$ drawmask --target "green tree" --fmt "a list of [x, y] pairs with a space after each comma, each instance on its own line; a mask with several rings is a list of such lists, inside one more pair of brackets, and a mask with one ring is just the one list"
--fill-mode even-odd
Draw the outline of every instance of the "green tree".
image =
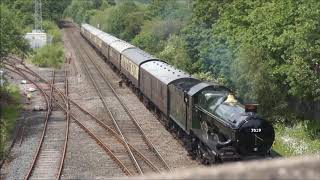
[[175, 35], [174, 35], [169, 38], [169, 39], [167, 44], [165, 48], [160, 54], [160, 58], [165, 60], [170, 64], [172, 64], [176, 66], [176, 67], [192, 74], [196, 72], [200, 65], [201, 65], [200, 62], [196, 62], [195, 60], [190, 58], [187, 52], [186, 47], [186, 42], [181, 38]]
[[[62, 19], [63, 16], [62, 16], [65, 9], [71, 2], [71, 0], [42, 0], [42, 9], [43, 19], [54, 21], [56, 22]], [[91, 0], [94, 1], [96, 5], [97, 4], [101, 3], [101, 0]]]
[[[34, 11], [34, 0], [3, 0], [3, 4], [7, 5], [8, 7], [16, 12], [19, 18], [21, 18], [24, 25], [29, 25], [34, 24], [34, 19], [33, 15]], [[64, 10], [71, 2], [71, 0], [42, 0], [42, 13], [43, 19], [48, 20], [55, 21], [59, 21], [62, 17]]]
[[181, 28], [182, 28], [182, 23], [180, 20], [176, 19], [164, 20], [158, 19], [154, 19], [151, 21], [145, 21], [143, 27], [142, 25], [141, 32], [137, 35], [136, 35], [132, 41], [135, 45], [147, 51], [148, 52], [153, 54], [157, 54], [161, 52], [165, 46], [167, 39], [171, 36], [179, 33]]
[[130, 1], [126, 1], [116, 6], [112, 6], [102, 11], [98, 11], [93, 17], [90, 18], [90, 23], [96, 26], [99, 24], [101, 29], [116, 36], [125, 40], [129, 41], [135, 37], [140, 31], [144, 20], [144, 14], [141, 8], [137, 6], [134, 2]]
[[247, 47], [250, 45], [264, 50], [263, 58], [260, 63], [267, 63], [271, 68], [272, 73], [270, 75], [274, 76], [276, 80], [275, 83], [281, 86], [281, 89], [288, 93], [288, 95], [307, 100], [313, 100], [320, 99], [319, 80], [319, 74], [315, 69], [315, 64], [320, 62], [319, 56], [320, 48], [320, 10], [320, 2], [315, 0], [305, 1], [286, 0], [274, 2], [257, 1], [253, 2], [244, 0], [242, 1], [235, 1], [225, 6], [221, 17], [216, 28], [217, 32], [226, 36], [229, 42], [234, 48], [239, 47]]
[[159, 17], [164, 18], [170, 16], [170, 14], [176, 10], [178, 6], [176, 0], [152, 0], [148, 7], [148, 11], [147, 16], [154, 17]]
[[21, 31], [21, 21], [17, 18], [16, 14], [3, 5], [0, 5], [1, 19], [0, 41], [1, 42], [0, 51], [0, 57], [1, 59], [11, 53], [18, 53], [18, 54], [26, 52], [28, 48], [27, 44], [23, 37], [23, 35]]
[[75, 22], [79, 23], [88, 22], [90, 17], [88, 13], [86, 12], [93, 9], [97, 9], [100, 8], [101, 5], [104, 5], [101, 0], [89, 1], [85, 1], [73, 0], [69, 6], [64, 10], [63, 16], [66, 17], [71, 17]]

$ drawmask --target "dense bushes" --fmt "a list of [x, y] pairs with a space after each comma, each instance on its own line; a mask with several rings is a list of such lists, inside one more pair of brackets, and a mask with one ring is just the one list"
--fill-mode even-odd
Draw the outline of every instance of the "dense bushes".
[[50, 36], [51, 36], [52, 40], [51, 44], [52, 43], [55, 43], [62, 42], [62, 34], [60, 30], [56, 24], [54, 22], [50, 21], [44, 21], [43, 24], [43, 28], [46, 33]]
[[178, 20], [168, 20], [154, 19], [151, 21], [145, 21], [142, 27], [140, 32], [136, 35], [132, 41], [133, 44], [139, 47], [152, 54], [156, 55], [158, 54], [164, 49], [168, 39], [171, 35], [176, 34], [179, 32], [182, 26], [182, 22]]
[[33, 50], [35, 51], [30, 54], [31, 62], [34, 64], [41, 67], [50, 67], [59, 68], [64, 61], [64, 47], [62, 43], [62, 34], [60, 30], [56, 24], [54, 22], [50, 21], [44, 21], [43, 26], [44, 30], [47, 32], [47, 36], [49, 36], [49, 38], [52, 38], [51, 43], [48, 44], [41, 48]]
[[260, 113], [274, 121], [291, 121], [296, 118], [293, 110], [289, 108], [289, 99], [296, 99], [300, 101], [309, 102], [320, 101], [320, 72], [319, 65], [320, 39], [319, 32], [320, 2], [315, 0], [305, 1], [286, 0], [281, 2], [240, 0], [241, 1], [209, 1], [195, 0], [192, 4], [188, 1], [165, 0], [151, 0], [150, 2], [144, 1], [137, 3], [125, 1], [114, 6], [110, 4], [89, 10], [94, 12], [84, 21], [89, 22], [95, 26], [99, 25], [104, 31], [111, 33], [123, 39], [131, 41], [135, 45], [165, 60], [186, 71], [204, 79], [212, 79], [226, 85], [234, 90], [243, 102], [256, 102], [260, 104]]
[[64, 49], [63, 44], [59, 43], [55, 43], [53, 44], [49, 44], [39, 49], [37, 49], [35, 53], [32, 57], [32, 63], [41, 67], [50, 67], [59, 68], [63, 62], [64, 60]]
[[254, 2], [246, 0], [234, 1], [204, 1], [198, 0], [194, 2], [193, 10], [192, 21], [184, 30], [182, 37], [186, 39], [188, 51], [190, 56], [203, 64], [199, 71], [208, 71], [212, 73], [216, 79], [221, 77], [223, 82], [236, 90], [241, 98], [246, 102], [251, 101], [258, 102], [262, 113], [271, 120], [292, 121], [291, 115], [296, 112], [289, 108], [289, 99], [294, 98], [298, 100], [311, 103], [315, 101], [319, 101], [320, 93], [320, 74], [316, 67], [320, 63], [319, 56], [320, 49], [319, 22], [320, 12], [316, 10], [320, 8], [320, 1], [301, 1], [287, 0], [279, 2], [267, 1], [256, 1]]
[[[40, 66], [51, 66], [58, 67], [61, 60], [63, 58], [62, 35], [56, 23], [60, 18], [65, 8], [72, 0], [59, 0], [55, 1], [47, 0], [43, 0], [42, 3], [43, 18], [44, 20], [42, 25], [43, 29], [52, 40], [52, 45], [49, 45], [43, 48], [34, 50], [36, 52], [29, 51], [28, 45], [26, 41], [24, 40], [23, 35], [28, 32], [32, 31], [34, 24], [32, 14], [34, 10], [34, 4], [33, 0], [5, 0], [1, 2], [1, 50], [0, 48], [1, 57], [5, 56], [10, 53], [20, 55], [29, 53], [29, 57], [34, 58], [30, 60]], [[48, 59], [45, 57], [48, 56]]]
[[[259, 102], [266, 109], [280, 113], [287, 109], [285, 105], [287, 101], [287, 97], [293, 96], [301, 100], [313, 102], [320, 99], [320, 87], [319, 72], [315, 71], [315, 64], [319, 62], [319, 47], [320, 43], [319, 28], [320, 11], [316, 10], [320, 8], [320, 1], [300, 1], [288, 0], [276, 2], [270, 2], [258, 1], [251, 3], [250, 1], [242, 0], [224, 4], [219, 11], [221, 15], [212, 29], [214, 34], [218, 34], [226, 40], [234, 51], [235, 61], [240, 63], [235, 64], [235, 76], [240, 78], [233, 79], [234, 85], [240, 89], [241, 93]], [[242, 68], [246, 68], [248, 73], [242, 72]]]
[[97, 27], [98, 25], [103, 30], [125, 40], [129, 41], [133, 38], [140, 32], [141, 28], [144, 18], [143, 7], [139, 7], [134, 3], [130, 1], [121, 4], [117, 6], [112, 6], [100, 11], [96, 11], [94, 15], [90, 18], [90, 23]]

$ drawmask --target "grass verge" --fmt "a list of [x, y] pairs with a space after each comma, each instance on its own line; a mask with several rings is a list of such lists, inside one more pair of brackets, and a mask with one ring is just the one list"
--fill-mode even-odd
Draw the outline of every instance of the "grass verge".
[[7, 97], [4, 101], [2, 98], [1, 103], [0, 130], [0, 139], [1, 137], [0, 144], [0, 159], [1, 161], [5, 157], [7, 153], [7, 149], [6, 145], [9, 139], [10, 139], [17, 120], [19, 116], [19, 112], [21, 108], [20, 104], [21, 100], [21, 97], [20, 90], [17, 86], [11, 85], [9, 85], [5, 87], [5, 94]]
[[283, 156], [287, 157], [288, 156], [293, 156], [311, 154], [320, 153], [320, 122], [312, 121], [302, 121], [290, 126], [282, 124], [275, 124], [276, 135], [276, 139], [274, 144], [273, 149]]

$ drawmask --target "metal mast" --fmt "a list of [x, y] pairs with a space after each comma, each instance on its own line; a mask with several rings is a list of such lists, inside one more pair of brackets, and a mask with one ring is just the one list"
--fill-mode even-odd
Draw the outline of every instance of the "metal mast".
[[35, 20], [34, 29], [36, 31], [40, 31], [41, 33], [43, 29], [42, 28], [42, 4], [41, 0], [34, 0], [35, 5], [35, 9], [33, 10], [35, 10], [34, 15]]

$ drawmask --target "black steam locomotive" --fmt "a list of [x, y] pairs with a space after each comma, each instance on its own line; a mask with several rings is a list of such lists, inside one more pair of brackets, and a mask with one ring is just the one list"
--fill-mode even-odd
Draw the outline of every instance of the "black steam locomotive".
[[147, 107], [153, 107], [158, 113], [165, 124], [172, 130], [176, 131], [178, 135], [184, 140], [191, 154], [200, 159], [205, 163], [213, 163], [218, 161], [222, 161], [262, 157], [267, 156], [270, 152], [275, 136], [274, 129], [267, 121], [256, 116], [256, 105], [251, 105], [243, 106], [237, 101], [228, 88], [214, 83], [203, 82], [178, 69], [130, 44], [87, 24], [81, 24], [81, 33], [104, 57], [124, 78], [132, 87], [143, 100]]

